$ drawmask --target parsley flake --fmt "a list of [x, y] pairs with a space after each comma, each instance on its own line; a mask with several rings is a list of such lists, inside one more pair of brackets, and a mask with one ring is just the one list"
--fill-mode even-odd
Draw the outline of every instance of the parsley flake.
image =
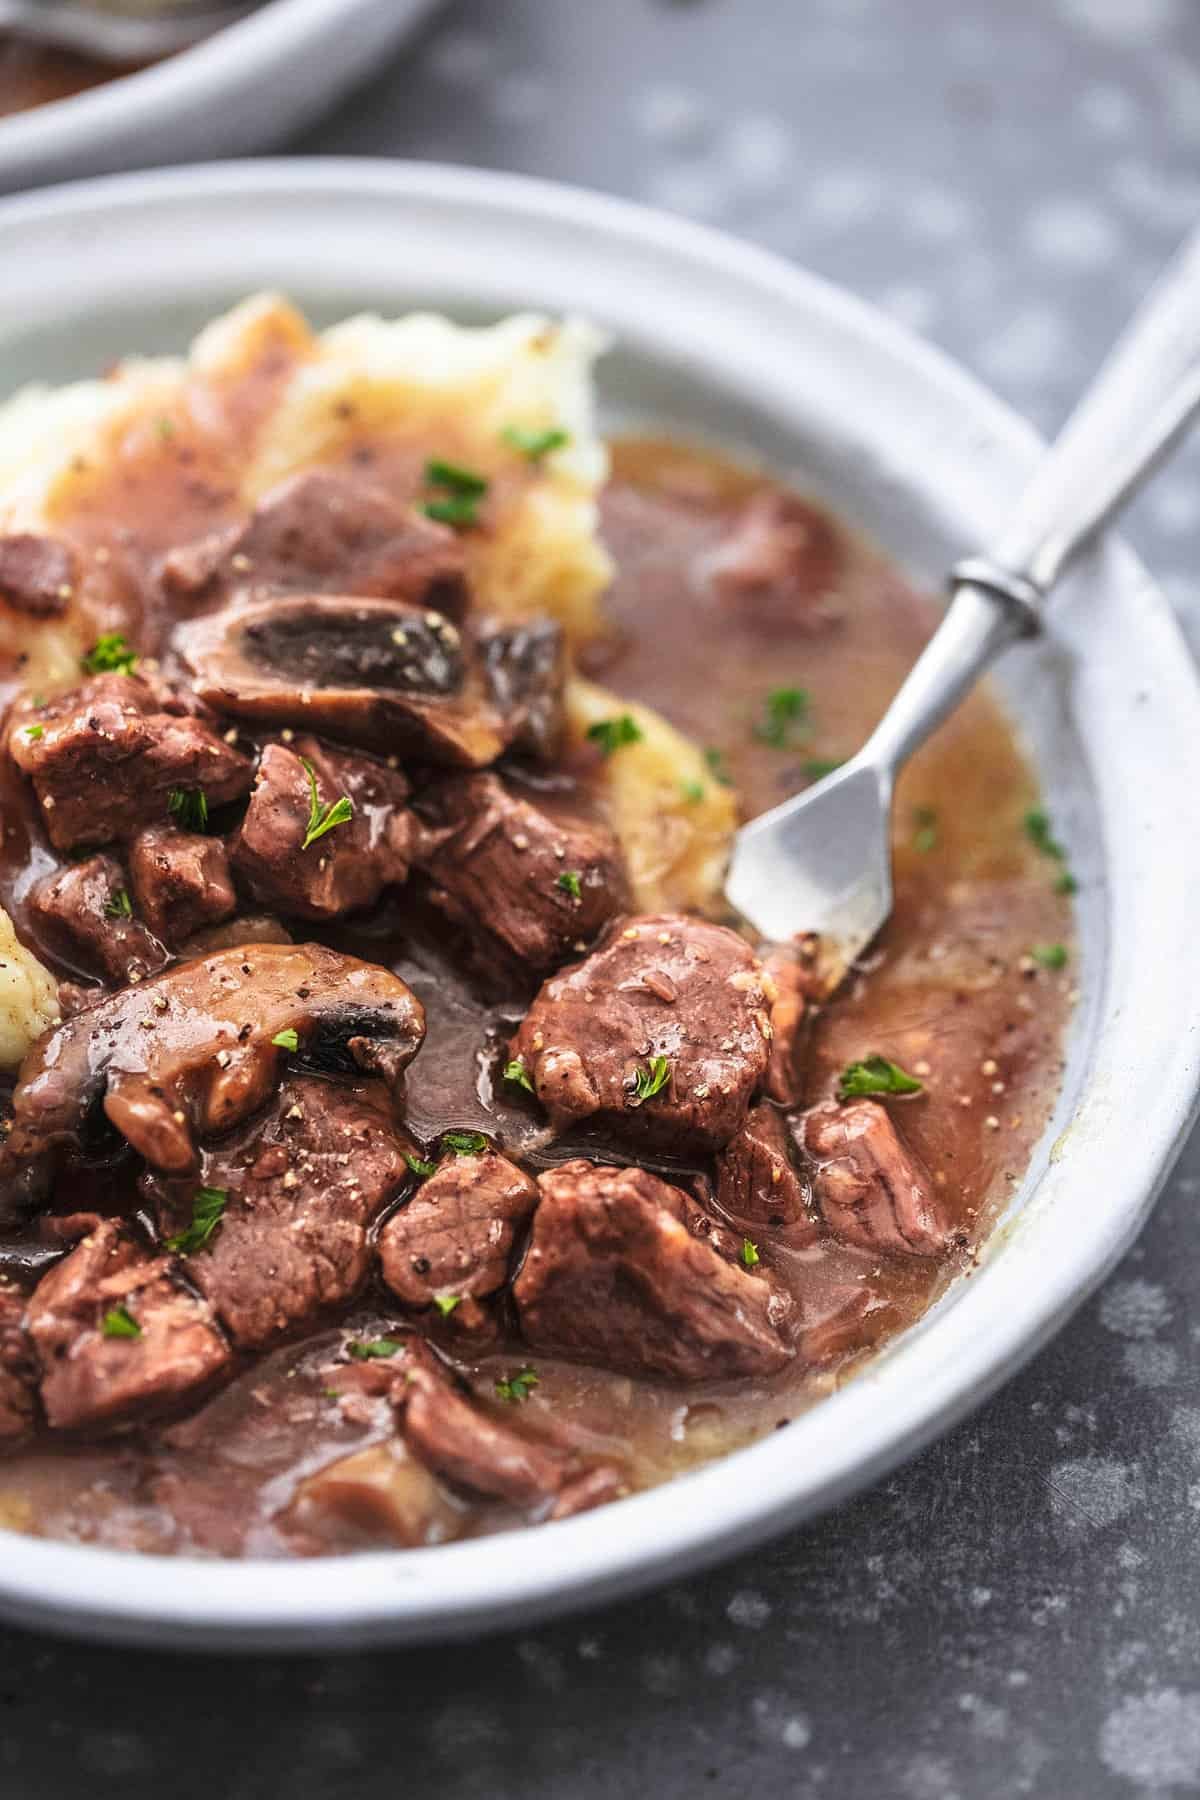
[[123, 634], [114, 632], [101, 635], [93, 646], [81, 659], [81, 667], [86, 674], [108, 673], [132, 674], [138, 661], [137, 653], [130, 648]]
[[569, 895], [573, 899], [577, 901], [581, 900], [581, 878], [578, 871], [568, 870], [560, 873], [556, 878], [555, 887]]
[[659, 1054], [649, 1059], [649, 1064], [636, 1070], [631, 1097], [632, 1103], [639, 1104], [657, 1095], [669, 1082], [671, 1074], [671, 1066], [667, 1056]]
[[747, 1269], [753, 1268], [759, 1264], [760, 1258], [758, 1248], [748, 1237], [744, 1237], [739, 1255], [739, 1259]]
[[1046, 811], [1040, 808], [1035, 808], [1027, 811], [1024, 817], [1024, 826], [1026, 834], [1033, 845], [1040, 853], [1058, 861], [1065, 861], [1066, 851], [1053, 835], [1050, 817]]
[[599, 747], [605, 757], [611, 756], [620, 748], [642, 741], [644, 733], [632, 715], [627, 712], [616, 717], [595, 722], [587, 728], [586, 737]]
[[802, 763], [803, 772], [810, 780], [820, 780], [831, 774], [844, 765], [845, 758], [809, 758]]
[[104, 912], [108, 917], [116, 919], [124, 918], [128, 919], [132, 917], [133, 910], [131, 898], [126, 888], [118, 888], [104, 904]]
[[207, 796], [202, 789], [190, 789], [174, 788], [168, 794], [167, 809], [181, 829], [202, 832], [206, 829], [208, 821], [208, 809]]
[[539, 1385], [540, 1378], [532, 1367], [526, 1367], [510, 1377], [498, 1378], [495, 1382], [495, 1391], [500, 1399], [514, 1403], [520, 1403], [529, 1399], [532, 1388]]
[[434, 1294], [434, 1303], [442, 1317], [448, 1317], [461, 1302], [463, 1296], [448, 1294]]
[[425, 466], [424, 477], [426, 485], [444, 488], [455, 494], [479, 498], [488, 491], [488, 480], [477, 473], [443, 459], [430, 459]]
[[878, 1094], [899, 1096], [918, 1094], [924, 1091], [922, 1082], [907, 1074], [901, 1067], [878, 1053], [859, 1061], [853, 1062], [844, 1069], [839, 1079], [839, 1097], [844, 1100]]
[[411, 1153], [405, 1152], [405, 1161], [412, 1172], [420, 1178], [425, 1179], [435, 1174], [437, 1170], [436, 1163], [424, 1160]]
[[1054, 884], [1054, 892], [1059, 895], [1070, 896], [1075, 894], [1078, 890], [1078, 882], [1070, 871], [1064, 871], [1057, 879]]
[[401, 1340], [386, 1337], [366, 1341], [358, 1340], [347, 1343], [346, 1352], [352, 1358], [360, 1361], [391, 1358], [406, 1348]]
[[460, 495], [426, 502], [423, 507], [424, 514], [432, 520], [459, 529], [473, 528], [478, 522], [478, 502], [476, 496]]
[[680, 783], [680, 791], [685, 801], [691, 805], [698, 804], [704, 800], [706, 791], [704, 784], [696, 780], [688, 780]]
[[1048, 970], [1059, 971], [1065, 967], [1068, 961], [1068, 951], [1062, 943], [1053, 943], [1033, 946], [1030, 953], [1035, 963]]
[[299, 1048], [299, 1039], [297, 1031], [293, 1028], [285, 1028], [273, 1036], [271, 1041], [272, 1045], [293, 1053], [297, 1052]]
[[503, 1072], [503, 1077], [506, 1081], [511, 1082], [531, 1093], [535, 1091], [533, 1083], [525, 1067], [523, 1060], [518, 1057], [510, 1060], [506, 1063]]
[[757, 740], [773, 748], [784, 749], [791, 743], [794, 728], [806, 720], [809, 712], [810, 696], [806, 690], [795, 687], [782, 687], [770, 691], [765, 700], [762, 718], [754, 728], [754, 735]]
[[559, 427], [540, 430], [528, 430], [511, 424], [501, 432], [502, 441], [528, 458], [533, 463], [553, 451], [565, 447], [570, 441], [569, 433]]
[[483, 1152], [488, 1148], [487, 1139], [481, 1132], [449, 1131], [442, 1134], [441, 1144], [457, 1155], [469, 1155]]
[[195, 1192], [192, 1203], [192, 1221], [185, 1229], [166, 1240], [166, 1247], [177, 1254], [189, 1255], [201, 1249], [209, 1242], [219, 1225], [228, 1201], [228, 1190], [201, 1185]]
[[131, 1314], [126, 1306], [122, 1304], [109, 1309], [104, 1315], [102, 1322], [102, 1335], [107, 1338], [136, 1339], [142, 1335], [142, 1328]]
[[710, 746], [704, 750], [705, 761], [714, 780], [721, 786], [730, 787], [734, 785], [732, 776], [728, 768], [724, 751], [720, 747]]
[[935, 810], [926, 806], [913, 808], [914, 833], [912, 840], [913, 848], [920, 853], [927, 854], [937, 847], [939, 840], [937, 814]]
[[349, 821], [353, 814], [353, 801], [347, 796], [342, 794], [337, 800], [322, 807], [313, 764], [301, 756], [300, 760], [307, 776], [310, 792], [310, 809], [305, 836], [301, 845], [301, 851], [307, 850], [311, 844], [333, 829]]
[[44, 734], [44, 726], [38, 722], [24, 727], [23, 734], [31, 741], [38, 741]]

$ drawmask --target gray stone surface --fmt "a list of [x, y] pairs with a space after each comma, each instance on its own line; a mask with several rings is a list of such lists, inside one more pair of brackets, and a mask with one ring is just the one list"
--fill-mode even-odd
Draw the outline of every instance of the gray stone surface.
[[[430, 1794], [445, 1800], [598, 1800], [716, 1794], [870, 1800], [1159, 1800], [1200, 1791], [1200, 1316], [1193, 1306], [1200, 1146], [1192, 1144], [1139, 1245], [1103, 1292], [1037, 1361], [973, 1419], [875, 1491], [764, 1551], [650, 1597], [520, 1636], [430, 1652], [300, 1660], [180, 1659], [68, 1647], [8, 1631], [0, 1690], [0, 1795], [359, 1800]], [[1200, 213], [1200, 9], [1190, 0], [622, 0], [476, 0], [454, 6], [408, 57], [296, 148], [436, 158], [525, 170], [609, 188], [736, 228], [855, 289], [950, 349], [1041, 425], [1052, 429], [1174, 241]], [[1138, 510], [1132, 535], [1199, 634], [1200, 453], [1182, 457]], [[500, 1554], [538, 1555], [533, 1536]]]

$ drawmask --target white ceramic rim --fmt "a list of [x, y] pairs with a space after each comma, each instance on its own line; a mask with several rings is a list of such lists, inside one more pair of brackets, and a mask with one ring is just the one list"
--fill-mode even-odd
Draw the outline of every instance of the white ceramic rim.
[[[1190, 918], [1200, 861], [1190, 816], [1200, 784], [1200, 689], [1173, 615], [1130, 554], [1115, 542], [1089, 561], [1084, 605], [1064, 603], [1054, 634], [1072, 669], [1072, 703], [1084, 734], [1106, 850], [1108, 952], [1095, 972], [1087, 1083], [1061, 1139], [1039, 1162], [1024, 1211], [974, 1277], [844, 1389], [771, 1438], [663, 1487], [535, 1532], [416, 1551], [297, 1562], [166, 1560], [0, 1534], [0, 1610], [12, 1617], [89, 1635], [187, 1645], [308, 1647], [463, 1635], [611, 1597], [730, 1554], [821, 1510], [906, 1457], [980, 1401], [1051, 1335], [1112, 1265], [1141, 1225], [1195, 1114], [1200, 981]], [[851, 439], [871, 456], [898, 432], [923, 484], [947, 497], [961, 533], [990, 533], [1036, 459], [1039, 441], [1023, 422], [937, 353], [856, 300], [768, 254], [717, 233], [604, 197], [527, 179], [431, 166], [353, 160], [232, 163], [87, 183], [0, 204], [0, 248], [21, 289], [0, 305], [0, 323], [48, 296], [56, 258], [87, 251], [98, 305], [131, 279], [125, 263], [153, 242], [172, 270], [218, 216], [239, 236], [248, 287], [308, 253], [292, 241], [301, 220], [335, 262], [354, 236], [387, 221], [381, 279], [419, 263], [426, 285], [485, 305], [513, 303], [494, 260], [506, 243], [528, 292], [554, 307], [582, 289], [600, 316], [637, 337], [641, 318], [666, 354], [769, 406], [799, 367], [841, 401]]]

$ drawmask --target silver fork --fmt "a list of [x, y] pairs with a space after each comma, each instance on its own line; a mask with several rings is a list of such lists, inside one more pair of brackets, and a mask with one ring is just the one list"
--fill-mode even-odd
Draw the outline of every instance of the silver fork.
[[990, 663], [1017, 639], [1037, 630], [1045, 598], [1074, 555], [1115, 516], [1183, 433], [1200, 405], [1200, 230], [1186, 242], [1125, 331], [1021, 498], [1011, 523], [990, 554], [960, 561], [949, 575], [952, 599], [944, 618], [867, 743], [851, 760], [811, 789], [755, 819], [738, 833], [726, 885], [726, 897], [760, 934], [777, 942], [808, 930], [824, 934], [845, 964], [865, 950], [893, 910], [890, 821], [896, 775], [911, 754], [961, 701]]
[[113, 63], [148, 61], [188, 48], [253, 11], [264, 0], [139, 0], [107, 0], [107, 4], [89, 4], [89, 0], [0, 0], [0, 30], [12, 30], [30, 41], [90, 56], [100, 61]]

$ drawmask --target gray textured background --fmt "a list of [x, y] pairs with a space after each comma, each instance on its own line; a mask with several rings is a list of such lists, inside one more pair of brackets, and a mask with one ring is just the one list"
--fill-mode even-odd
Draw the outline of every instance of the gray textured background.
[[[974, 1419], [874, 1492], [769, 1549], [651, 1597], [539, 1631], [441, 1651], [300, 1660], [175, 1659], [0, 1633], [0, 1797], [115, 1794], [123, 1800], [377, 1800], [720, 1795], [851, 1800], [1133, 1800], [1200, 1792], [1200, 1310], [1191, 1304], [1200, 1264], [1193, 1222], [1200, 1182], [1200, 1145], [1193, 1143], [1138, 1248], [1059, 1340]], [[1053, 428], [1170, 247], [1200, 213], [1200, 6], [1188, 0], [563, 0], [463, 0], [370, 90], [295, 146], [302, 151], [397, 154], [531, 171], [613, 190], [739, 229], [872, 299], [952, 351], [1044, 428]], [[1179, 459], [1139, 508], [1131, 534], [1199, 637], [1200, 453]], [[533, 1537], [498, 1546], [498, 1555], [537, 1556]]]

